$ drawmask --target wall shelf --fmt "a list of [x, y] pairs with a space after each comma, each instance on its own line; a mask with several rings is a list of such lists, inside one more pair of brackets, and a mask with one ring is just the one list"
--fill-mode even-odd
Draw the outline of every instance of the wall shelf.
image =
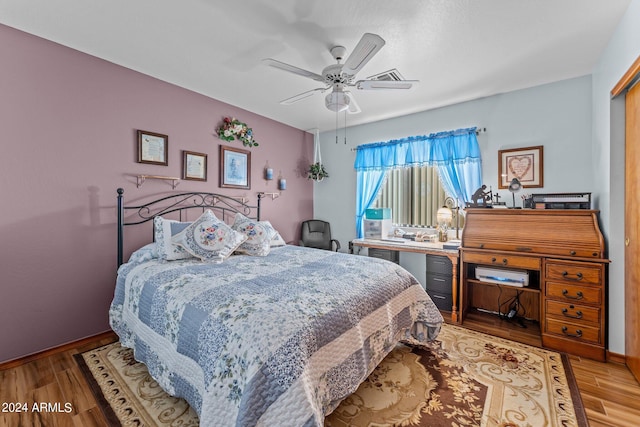
[[271, 197], [272, 200], [274, 200], [280, 196], [280, 193], [270, 192], [259, 192], [258, 194], [258, 198], [263, 198], [268, 196]]
[[180, 178], [174, 177], [154, 175], [138, 175], [136, 176], [137, 180], [137, 188], [140, 188], [143, 183], [148, 179], [162, 180], [166, 181], [170, 181], [173, 189], [175, 189], [178, 184], [179, 184], [180, 180]]

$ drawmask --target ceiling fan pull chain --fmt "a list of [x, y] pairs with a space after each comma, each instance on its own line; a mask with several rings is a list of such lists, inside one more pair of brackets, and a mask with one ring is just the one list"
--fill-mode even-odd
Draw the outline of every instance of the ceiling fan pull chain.
[[347, 110], [345, 110], [344, 115], [344, 143], [346, 146], [347, 142]]
[[339, 112], [336, 111], [336, 119], [335, 134], [336, 144], [338, 144], [338, 126], [339, 126], [338, 122], [338, 118]]

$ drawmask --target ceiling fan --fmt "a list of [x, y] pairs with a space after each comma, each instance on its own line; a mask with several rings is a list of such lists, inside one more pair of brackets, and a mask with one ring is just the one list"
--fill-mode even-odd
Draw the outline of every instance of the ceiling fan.
[[309, 71], [269, 58], [262, 60], [269, 66], [308, 78], [325, 84], [325, 86], [307, 91], [281, 101], [280, 104], [289, 105], [311, 96], [317, 92], [323, 93], [330, 89], [333, 89], [325, 98], [325, 105], [329, 110], [338, 112], [347, 110], [348, 113], [359, 113], [361, 110], [348, 88], [353, 87], [360, 90], [400, 89], [410, 89], [418, 80], [403, 80], [397, 71], [385, 73], [365, 80], [356, 80], [355, 76], [385, 44], [384, 39], [378, 35], [366, 32], [362, 37], [349, 57], [341, 64], [347, 49], [342, 46], [335, 46], [330, 49], [331, 54], [337, 62], [324, 68], [320, 74]]

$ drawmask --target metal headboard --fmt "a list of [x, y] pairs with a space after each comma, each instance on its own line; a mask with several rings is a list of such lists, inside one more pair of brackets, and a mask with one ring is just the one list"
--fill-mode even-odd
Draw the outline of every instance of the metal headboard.
[[[171, 194], [137, 206], [124, 206], [124, 188], [117, 188], [117, 257], [118, 267], [123, 264], [124, 227], [127, 226], [140, 224], [151, 221], [157, 216], [177, 212], [181, 221], [183, 212], [193, 209], [211, 209], [222, 214], [223, 219], [229, 214], [241, 213], [250, 218], [260, 221], [260, 213], [262, 194], [258, 194], [257, 205], [250, 205], [243, 200], [229, 196], [214, 193], [202, 192], [185, 192]], [[125, 211], [134, 212], [133, 220], [125, 221]]]

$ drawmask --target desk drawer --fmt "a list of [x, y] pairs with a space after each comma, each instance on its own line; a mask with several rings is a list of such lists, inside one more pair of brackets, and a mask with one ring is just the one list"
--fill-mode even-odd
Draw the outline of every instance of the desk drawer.
[[600, 338], [600, 328], [583, 324], [566, 322], [550, 318], [546, 318], [546, 333], [553, 334], [566, 338], [573, 339], [579, 341], [584, 341], [598, 344], [602, 344]]
[[394, 250], [374, 248], [368, 248], [368, 256], [386, 260], [399, 264], [399, 252]]
[[517, 268], [533, 270], [540, 270], [541, 266], [539, 257], [531, 257], [490, 253], [463, 252], [463, 261], [466, 263], [471, 263], [489, 265], [512, 268]]
[[599, 324], [600, 320], [600, 309], [595, 307], [588, 306], [550, 300], [546, 300], [546, 316], [552, 316], [560, 318], [564, 320], [575, 322], [587, 322]]
[[547, 298], [552, 298], [556, 300], [571, 303], [596, 305], [600, 306], [602, 302], [602, 293], [599, 287], [575, 285], [566, 283], [546, 282], [546, 291], [545, 293]]
[[432, 273], [445, 274], [451, 276], [452, 274], [452, 262], [449, 258], [445, 256], [431, 255], [426, 255], [426, 267], [427, 273]]
[[602, 268], [598, 265], [582, 263], [573, 263], [551, 262], [547, 261], [545, 269], [546, 280], [561, 281], [567, 283], [582, 283], [598, 285], [602, 283]]
[[427, 289], [428, 294], [439, 310], [448, 311], [452, 311], [452, 298], [451, 293], [445, 293], [437, 291], [434, 291]]
[[427, 290], [431, 290], [436, 291], [443, 293], [452, 293], [452, 276], [450, 275], [434, 274], [427, 271], [426, 278], [426, 284], [425, 286]]

